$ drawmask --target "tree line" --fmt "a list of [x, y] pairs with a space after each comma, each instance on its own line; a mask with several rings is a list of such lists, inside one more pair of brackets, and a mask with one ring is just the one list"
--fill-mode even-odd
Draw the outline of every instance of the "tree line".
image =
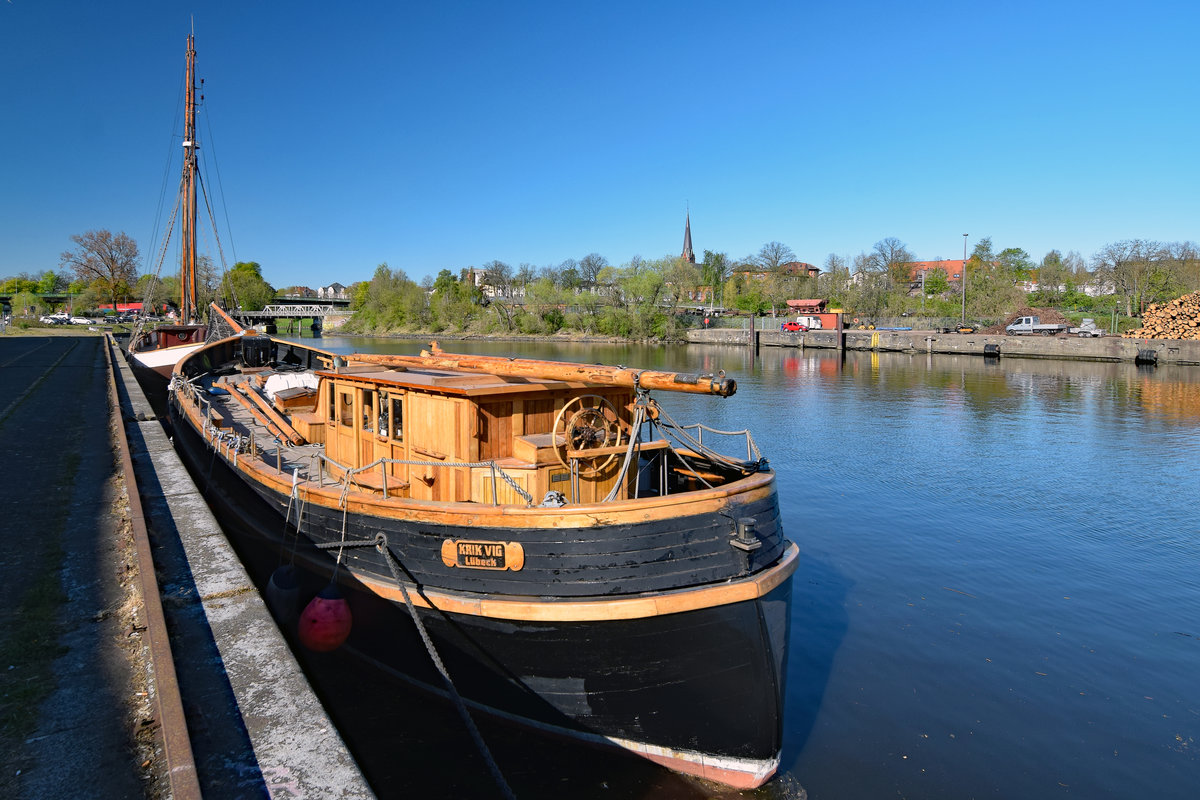
[[[177, 301], [180, 295], [180, 280], [178, 275], [159, 276], [153, 273], [138, 274], [141, 255], [136, 241], [123, 232], [115, 234], [107, 230], [95, 230], [71, 236], [74, 247], [60, 254], [58, 270], [46, 270], [38, 274], [24, 273], [0, 280], [0, 292], [12, 296], [11, 306], [15, 309], [36, 309], [46, 305], [39, 295], [65, 294], [71, 296], [73, 306], [79, 311], [99, 309], [105, 307], [115, 310], [120, 303], [143, 302], [147, 308], [160, 309]], [[216, 269], [208, 254], [197, 257], [197, 292], [199, 305], [204, 308], [215, 299], [235, 307], [240, 305], [249, 310], [259, 310], [275, 296], [275, 291], [262, 277], [260, 264], [256, 262], [239, 262], [223, 273]]]
[[[854, 257], [829, 254], [812, 276], [788, 245], [772, 240], [753, 254], [734, 259], [724, 252], [705, 250], [699, 264], [676, 257], [647, 259], [637, 256], [618, 266], [597, 252], [540, 268], [526, 262], [515, 267], [498, 260], [413, 281], [405, 272], [380, 264], [371, 279], [352, 284], [351, 332], [426, 331], [468, 331], [549, 335], [564, 331], [632, 338], [670, 338], [690, 323], [682, 312], [719, 309], [759, 314], [785, 313], [788, 299], [817, 298], [866, 319], [921, 313], [931, 316], [956, 316], [962, 307], [961, 283], [939, 269], [927, 271], [920, 282], [913, 277], [914, 256], [902, 240], [888, 236]], [[1200, 288], [1200, 249], [1192, 242], [1163, 243], [1135, 238], [1107, 244], [1087, 260], [1076, 251], [1051, 250], [1038, 262], [1020, 247], [996, 248], [989, 236], [977, 241], [966, 263], [966, 313], [973, 319], [995, 319], [1027, 304], [1106, 313], [1113, 309], [1132, 316], [1152, 302], [1164, 302]], [[125, 301], [147, 301], [156, 308], [178, 296], [178, 276], [138, 275], [139, 248], [127, 234], [100, 230], [70, 237], [75, 247], [61, 254], [59, 269], [0, 280], [0, 291], [35, 303], [37, 294], [70, 293], [77, 308], [96, 308]], [[278, 294], [264, 279], [259, 262], [239, 262], [222, 274], [207, 256], [200, 256], [198, 281], [201, 307], [215, 299], [233, 307], [258, 310]]]

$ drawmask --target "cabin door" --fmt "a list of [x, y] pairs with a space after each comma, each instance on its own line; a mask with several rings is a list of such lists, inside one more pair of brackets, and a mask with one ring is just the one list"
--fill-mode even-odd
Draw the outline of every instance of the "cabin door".
[[411, 496], [416, 499], [439, 501], [454, 501], [470, 499], [469, 470], [442, 465], [463, 460], [466, 453], [464, 420], [460, 414], [463, 406], [462, 401], [447, 397], [409, 392], [407, 405], [408, 417], [404, 422], [409, 454], [409, 458], [423, 463], [411, 467]]
[[328, 457], [341, 466], [352, 468], [358, 466], [358, 435], [359, 425], [355, 423], [362, 418], [357, 408], [356, 395], [359, 391], [352, 386], [334, 384], [331, 388], [331, 406], [332, 436], [327, 439], [326, 445]]
[[358, 447], [356, 466], [364, 466], [372, 463], [376, 460], [375, 449], [375, 430], [377, 423], [377, 392], [373, 389], [358, 389], [358, 400], [361, 404]]

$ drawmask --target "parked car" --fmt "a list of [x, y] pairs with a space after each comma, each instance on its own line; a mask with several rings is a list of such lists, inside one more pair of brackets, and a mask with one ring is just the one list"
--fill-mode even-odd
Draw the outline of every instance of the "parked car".
[[44, 315], [39, 318], [40, 323], [52, 325], [67, 324], [69, 323], [69, 318], [56, 315]]
[[781, 330], [787, 332], [800, 332], [807, 331], [808, 327], [800, 324], [800, 323], [792, 321], [782, 323]]
[[95, 324], [93, 320], [89, 318], [76, 316], [69, 317], [70, 324], [77, 325], [90, 325]]
[[1018, 318], [1012, 323], [1006, 326], [1005, 330], [1008, 335], [1035, 335], [1052, 336], [1069, 331], [1070, 326], [1066, 324], [1048, 323], [1042, 324], [1038, 316], [1023, 316]]

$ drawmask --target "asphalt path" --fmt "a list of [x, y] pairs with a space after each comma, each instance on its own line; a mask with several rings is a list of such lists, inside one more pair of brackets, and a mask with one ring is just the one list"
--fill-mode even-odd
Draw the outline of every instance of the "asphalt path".
[[19, 798], [83, 796], [99, 798], [138, 797], [145, 793], [132, 738], [136, 697], [133, 670], [121, 642], [129, 638], [118, 612], [126, 596], [117, 577], [124, 569], [119, 543], [120, 525], [113, 506], [118, 496], [107, 389], [107, 367], [103, 336], [0, 337], [0, 655], [0, 796]]

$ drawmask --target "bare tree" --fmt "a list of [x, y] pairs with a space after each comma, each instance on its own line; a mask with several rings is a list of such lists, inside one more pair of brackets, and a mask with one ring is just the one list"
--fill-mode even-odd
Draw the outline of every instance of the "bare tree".
[[110, 298], [115, 310], [119, 291], [133, 285], [137, 279], [137, 267], [140, 255], [136, 242], [123, 232], [115, 235], [105, 229], [71, 236], [75, 249], [63, 252], [60, 257], [60, 266], [71, 269], [79, 281], [95, 286], [100, 293]]
[[535, 282], [537, 278], [537, 268], [533, 265], [527, 262], [522, 262], [518, 268], [514, 280], [516, 285], [523, 288]]
[[483, 265], [483, 284], [492, 288], [497, 297], [510, 297], [513, 277], [513, 271], [510, 265], [498, 260], [494, 260]]
[[597, 285], [599, 273], [605, 268], [609, 266], [607, 259], [603, 256], [597, 253], [590, 253], [578, 262], [578, 268], [581, 279], [585, 287], [592, 288]]
[[840, 297], [849, 282], [850, 272], [847, 258], [838, 254], [830, 253], [825, 260], [822, 267], [823, 273], [818, 279], [817, 296], [821, 296], [822, 290], [827, 295]]
[[1135, 239], [1110, 243], [1093, 255], [1092, 262], [1098, 277], [1113, 284], [1116, 294], [1124, 297], [1126, 305], [1126, 314], [1132, 316], [1135, 304], [1140, 308], [1144, 303], [1146, 288], [1155, 278], [1155, 274], [1162, 266], [1162, 246], [1155, 242]]
[[875, 243], [871, 252], [868, 256], [869, 268], [873, 271], [887, 275], [892, 286], [896, 287], [905, 285], [910, 282], [909, 265], [915, 259], [904, 243], [895, 237], [888, 237]]
[[1200, 288], [1200, 250], [1194, 242], [1186, 241], [1170, 243], [1166, 247], [1166, 257], [1171, 263], [1173, 272], [1183, 292], [1194, 291]]
[[777, 241], [772, 241], [765, 244], [753, 259], [759, 267], [769, 271], [777, 271], [780, 265], [797, 259], [790, 247]]

